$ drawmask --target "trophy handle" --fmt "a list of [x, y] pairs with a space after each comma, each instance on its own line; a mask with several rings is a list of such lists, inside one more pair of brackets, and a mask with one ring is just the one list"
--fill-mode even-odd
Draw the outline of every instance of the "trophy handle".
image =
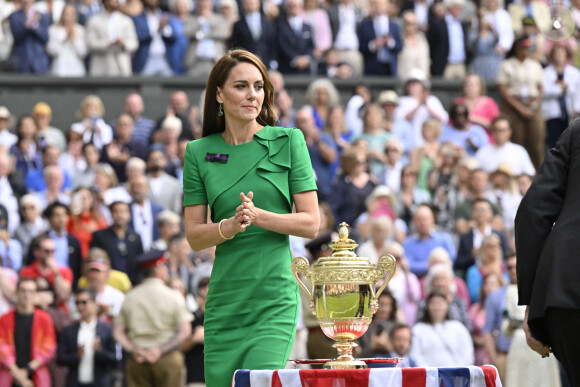
[[310, 273], [310, 269], [308, 260], [303, 257], [296, 257], [292, 262], [291, 266], [291, 270], [294, 277], [298, 284], [308, 295], [310, 299], [312, 306], [313, 302], [313, 298], [312, 291], [306, 287], [302, 281], [297, 274], [303, 273], [308, 279]]
[[379, 289], [374, 296], [374, 300], [376, 300], [378, 306], [378, 298], [394, 275], [396, 266], [396, 260], [392, 254], [386, 254], [379, 257], [378, 264], [378, 268], [384, 272], [389, 271], [389, 274], [382, 285]]

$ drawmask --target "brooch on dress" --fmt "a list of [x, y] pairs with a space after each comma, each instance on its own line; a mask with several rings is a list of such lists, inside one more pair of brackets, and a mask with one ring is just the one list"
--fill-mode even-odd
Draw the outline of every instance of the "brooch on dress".
[[229, 154], [213, 153], [209, 153], [209, 151], [206, 155], [205, 160], [211, 162], [217, 161], [223, 163], [227, 163], [229, 156]]

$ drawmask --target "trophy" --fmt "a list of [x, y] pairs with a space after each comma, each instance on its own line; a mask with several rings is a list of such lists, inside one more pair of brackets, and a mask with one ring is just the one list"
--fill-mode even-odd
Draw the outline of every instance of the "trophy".
[[[395, 273], [396, 261], [392, 255], [387, 254], [380, 256], [377, 267], [369, 263], [368, 258], [358, 257], [354, 251], [358, 244], [349, 237], [347, 224], [343, 222], [340, 226], [338, 239], [329, 244], [333, 252], [329, 257], [322, 257], [310, 269], [308, 260], [303, 257], [298, 257], [293, 260], [291, 269], [294, 277], [300, 286], [308, 295], [311, 302], [310, 306], [311, 310], [316, 317], [325, 335], [337, 342], [333, 345], [338, 351], [338, 358], [324, 364], [325, 369], [357, 369], [366, 368], [366, 362], [359, 360], [355, 360], [352, 355], [352, 349], [358, 345], [354, 341], [363, 335], [367, 330], [373, 315], [378, 310], [378, 298]], [[389, 272], [387, 277], [376, 293], [374, 288], [378, 281], [384, 277], [385, 272]], [[300, 273], [311, 285], [311, 289], [299, 278]]]

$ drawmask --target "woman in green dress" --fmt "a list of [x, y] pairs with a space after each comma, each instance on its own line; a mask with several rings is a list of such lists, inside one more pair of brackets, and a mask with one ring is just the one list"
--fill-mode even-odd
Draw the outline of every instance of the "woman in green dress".
[[276, 369], [285, 367], [293, 344], [299, 305], [299, 292], [290, 270], [292, 256], [289, 243], [289, 234], [313, 239], [318, 232], [319, 218], [315, 181], [303, 134], [300, 130], [274, 127], [276, 117], [273, 100], [273, 88], [264, 65], [256, 56], [244, 50], [234, 50], [222, 57], [213, 68], [206, 89], [202, 138], [189, 143], [186, 150], [183, 181], [186, 230], [188, 240], [194, 251], [216, 246], [216, 256], [210, 282], [204, 320], [204, 348], [206, 385], [213, 387], [230, 386], [235, 369]]

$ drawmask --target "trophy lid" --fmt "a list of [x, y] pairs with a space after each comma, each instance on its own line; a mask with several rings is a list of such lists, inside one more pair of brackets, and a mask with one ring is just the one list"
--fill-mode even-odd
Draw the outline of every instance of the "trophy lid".
[[330, 257], [356, 257], [356, 253], [354, 251], [359, 245], [353, 240], [349, 238], [348, 224], [343, 221], [340, 225], [339, 234], [339, 238], [334, 240], [329, 246], [333, 251]]

